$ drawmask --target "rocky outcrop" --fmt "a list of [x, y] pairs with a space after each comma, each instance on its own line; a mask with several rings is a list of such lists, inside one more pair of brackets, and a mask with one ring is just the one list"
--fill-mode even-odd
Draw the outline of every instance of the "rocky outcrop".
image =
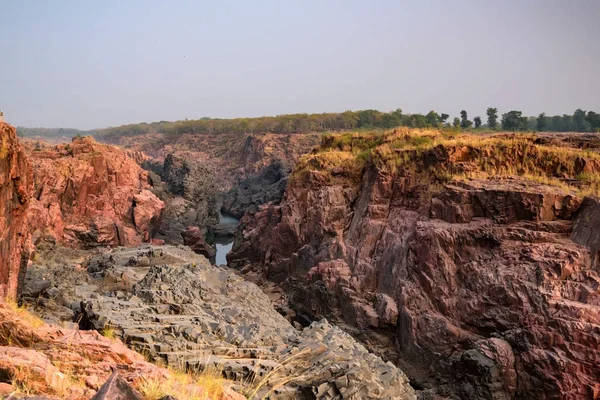
[[35, 186], [29, 221], [30, 229], [36, 238], [45, 237], [52, 237], [61, 242], [74, 246], [87, 248], [102, 245], [113, 245], [134, 246], [151, 239], [159, 226], [164, 205], [154, 194], [149, 191], [148, 175], [137, 163], [118, 148], [97, 143], [90, 137], [75, 137], [71, 144], [30, 148], [29, 153], [34, 169]]
[[[551, 398], [595, 398], [600, 396], [600, 351], [596, 343], [600, 333], [600, 275], [592, 261], [597, 255], [596, 199], [586, 199], [580, 211], [581, 200], [566, 189], [523, 179], [461, 179], [446, 184], [434, 177], [443, 175], [448, 165], [466, 172], [484, 168], [520, 168], [507, 150], [458, 147], [460, 152], [440, 146], [429, 151], [397, 150], [394, 169], [368, 162], [366, 167], [349, 169], [346, 155], [333, 152], [300, 164], [281, 204], [264, 206], [254, 215], [246, 214], [240, 223], [233, 250], [228, 256], [229, 266], [257, 270], [284, 286], [290, 304], [299, 312], [317, 318], [326, 316], [339, 323], [347, 324], [349, 330], [404, 368], [424, 396], [449, 395], [470, 399]], [[541, 169], [573, 177], [580, 167], [551, 161], [554, 149], [532, 149], [517, 142], [514, 157], [527, 157], [528, 169], [540, 154]], [[372, 156], [381, 157], [383, 149]]]
[[287, 183], [287, 177], [290, 173], [278, 162], [270, 165], [258, 173], [243, 180], [224, 195], [221, 210], [227, 214], [231, 215], [240, 220], [245, 212], [255, 213], [260, 205], [270, 202], [279, 203], [283, 197]]
[[[56, 285], [63, 303], [80, 312], [80, 300], [85, 300], [99, 325], [110, 326], [128, 345], [154, 359], [175, 367], [183, 365], [189, 370], [202, 370], [206, 368], [219, 368], [224, 377], [239, 383], [233, 388], [251, 398], [293, 399], [298, 398], [337, 399], [416, 399], [415, 394], [401, 370], [370, 353], [347, 334], [325, 321], [317, 322], [301, 331], [297, 330], [273, 308], [269, 299], [257, 286], [244, 280], [227, 269], [211, 266], [207, 259], [184, 248], [170, 246], [150, 247], [135, 249], [114, 249], [87, 262], [87, 269], [94, 278], [80, 278], [74, 283], [63, 277]], [[119, 288], [110, 290], [100, 286], [114, 279]], [[269, 379], [259, 384], [267, 374]]]
[[27, 226], [27, 212], [30, 205], [33, 186], [32, 170], [24, 151], [18, 141], [15, 129], [7, 124], [0, 122], [0, 299], [9, 298], [13, 300], [17, 298], [22, 284], [29, 255], [29, 243], [30, 236]]
[[182, 236], [188, 227], [197, 227], [203, 234], [217, 225], [219, 219], [215, 202], [216, 191], [212, 171], [198, 161], [181, 159], [169, 154], [163, 164], [153, 161], [148, 161], [143, 164], [145, 168], [149, 169], [153, 187], [152, 191], [166, 204], [161, 225], [156, 233], [156, 237], [170, 244], [183, 244]]

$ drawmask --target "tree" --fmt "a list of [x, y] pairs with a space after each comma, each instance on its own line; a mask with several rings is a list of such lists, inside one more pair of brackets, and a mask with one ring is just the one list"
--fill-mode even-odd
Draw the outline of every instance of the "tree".
[[439, 114], [432, 110], [425, 116], [430, 126], [435, 127], [440, 123], [441, 119], [439, 115]]
[[523, 117], [521, 111], [516, 111], [514, 110], [502, 115], [502, 119], [501, 121], [503, 130], [509, 130], [522, 131], [526, 130], [528, 121], [527, 117]]
[[496, 129], [497, 127], [497, 118], [498, 120], [497, 108], [493, 108], [489, 107], [491, 108], [487, 108], [486, 115], [487, 113], [487, 118], [488, 126], [492, 129]]
[[543, 131], [546, 127], [547, 126], [546, 115], [545, 113], [541, 113], [537, 118], [537, 122], [536, 129], [539, 131]]
[[587, 131], [586, 120], [585, 121], [586, 115], [586, 111], [580, 110], [582, 109], [578, 109], [574, 112], [573, 116], [573, 120], [575, 127], [576, 131], [580, 132], [584, 132]]
[[464, 110], [463, 110], [460, 112], [461, 118], [460, 126], [464, 129], [465, 129], [469, 128], [472, 124], [472, 122], [468, 120], [467, 112]]
[[449, 115], [444, 113], [443, 113], [440, 115], [440, 119], [442, 123], [445, 123], [449, 117]]
[[481, 117], [478, 116], [474, 118], [474, 122], [475, 128], [479, 128], [482, 124], [482, 122]]
[[455, 127], [459, 127], [461, 122], [459, 118], [457, 117], [455, 117], [453, 121], [453, 126]]
[[592, 111], [589, 111], [586, 116], [585, 118], [588, 123], [589, 123], [592, 130], [592, 131], [596, 131], [600, 130], [600, 114], [597, 113]]

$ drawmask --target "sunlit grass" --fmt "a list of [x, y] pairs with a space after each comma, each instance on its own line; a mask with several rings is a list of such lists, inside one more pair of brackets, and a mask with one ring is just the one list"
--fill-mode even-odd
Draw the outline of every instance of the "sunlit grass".
[[34, 315], [29, 311], [27, 307], [23, 305], [19, 306], [17, 302], [11, 299], [6, 299], [5, 303], [12, 311], [16, 313], [19, 318], [24, 321], [26, 325], [35, 329], [40, 327], [44, 325], [44, 322], [38, 317]]
[[600, 152], [537, 142], [537, 136], [533, 134], [502, 133], [477, 135], [444, 129], [413, 129], [403, 127], [387, 131], [357, 132], [323, 135], [321, 147], [300, 159], [294, 172], [292, 181], [304, 182], [310, 173], [319, 172], [320, 180], [330, 183], [339, 178], [349, 183], [359, 184], [365, 167], [371, 162], [381, 171], [392, 173], [402, 171], [416, 175], [424, 182], [443, 183], [455, 177], [477, 176], [481, 179], [518, 177], [524, 180], [541, 183], [575, 193], [579, 196], [599, 195], [600, 173], [596, 172], [577, 173], [579, 163], [588, 163], [594, 168], [600, 160]]

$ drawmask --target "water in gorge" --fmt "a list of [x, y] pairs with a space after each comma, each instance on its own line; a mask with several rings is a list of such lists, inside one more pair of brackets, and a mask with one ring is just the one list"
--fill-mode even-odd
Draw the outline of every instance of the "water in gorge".
[[[215, 240], [216, 253], [215, 257], [211, 258], [211, 262], [216, 265], [227, 265], [226, 255], [231, 251], [233, 245], [234, 237], [217, 237]], [[231, 216], [227, 215], [223, 215], [219, 209], [219, 224], [226, 225], [230, 225], [237, 226], [239, 220]]]

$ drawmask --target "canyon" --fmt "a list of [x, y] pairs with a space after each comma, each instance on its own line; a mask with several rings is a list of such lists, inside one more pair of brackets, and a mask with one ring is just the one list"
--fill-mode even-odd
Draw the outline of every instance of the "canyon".
[[[413, 129], [315, 134], [151, 134], [103, 137], [75, 137], [70, 143], [53, 145], [29, 139], [18, 140], [12, 127], [2, 123], [0, 210], [2, 233], [0, 283], [4, 297], [19, 298], [43, 321], [34, 335], [23, 310], [0, 305], [0, 378], [30, 370], [39, 393], [54, 397], [85, 398], [120, 385], [142, 392], [149, 384], [140, 376], [149, 375], [183, 399], [185, 382], [173, 385], [174, 369], [199, 373], [216, 369], [218, 394], [203, 398], [348, 399], [584, 399], [600, 397], [600, 227], [598, 136], [498, 133], [481, 135], [434, 129]], [[54, 349], [70, 337], [77, 337], [73, 350], [59, 355]], [[81, 383], [58, 395], [63, 376]], [[207, 381], [198, 376], [194, 390], [207, 394]], [[31, 365], [36, 357], [49, 367], [44, 371]], [[118, 365], [118, 376], [112, 376], [111, 363]], [[112, 332], [110, 341], [97, 332]]]

